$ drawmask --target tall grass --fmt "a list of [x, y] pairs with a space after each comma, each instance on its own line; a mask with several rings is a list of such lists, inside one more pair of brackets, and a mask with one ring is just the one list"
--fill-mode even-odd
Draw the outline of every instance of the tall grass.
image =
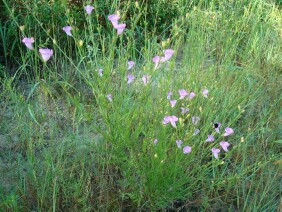
[[[6, 11], [10, 12], [10, 18], [18, 27], [17, 40], [19, 55], [14, 57], [19, 65], [16, 70], [7, 70], [1, 81], [1, 99], [0, 134], [8, 140], [9, 146], [0, 146], [2, 169], [0, 196], [0, 208], [5, 211], [19, 211], [34, 210], [51, 211], [176, 210], [279, 211], [281, 166], [279, 139], [279, 113], [281, 101], [281, 88], [279, 84], [282, 60], [281, 55], [282, 20], [281, 11], [272, 1], [253, 0], [249, 1], [186, 1], [158, 1], [133, 3], [129, 1], [96, 1], [92, 3], [95, 8], [90, 16], [86, 14], [82, 5], [73, 10], [68, 4], [23, 2], [22, 11], [30, 11], [29, 15], [23, 16], [14, 12], [13, 2], [4, 0]], [[119, 36], [106, 16], [113, 13], [119, 13], [121, 17], [120, 23], [126, 22], [127, 28]], [[165, 49], [174, 49], [174, 56], [168, 61], [155, 65], [152, 59], [156, 54], [162, 56]], [[49, 61], [43, 62], [38, 49], [44, 47], [53, 48], [54, 54]], [[21, 41], [23, 37], [35, 37], [34, 51], [27, 49]], [[162, 123], [164, 116], [178, 116], [177, 128]], [[195, 98], [179, 100], [179, 88], [196, 93]], [[72, 37], [68, 37], [61, 28], [67, 25], [73, 26]], [[218, 143], [224, 140], [231, 144], [228, 152], [224, 152]], [[228, 127], [234, 128], [234, 134], [224, 138], [224, 130]], [[211, 148], [220, 148], [219, 160], [213, 157]], [[171, 99], [177, 100], [176, 106], [172, 108], [167, 96], [172, 91]], [[216, 133], [213, 127], [214, 122], [221, 122], [220, 133]], [[167, 12], [165, 6], [176, 8], [177, 16]], [[183, 153], [183, 146], [190, 146], [193, 150], [188, 154]], [[205, 142], [210, 133], [215, 137], [215, 142]], [[61, 19], [49, 11], [59, 11], [64, 14]], [[135, 76], [135, 80], [128, 85], [127, 78], [129, 74]], [[135, 61], [135, 66], [128, 71], [128, 60]], [[196, 127], [192, 122], [192, 117], [201, 117]], [[208, 99], [201, 93], [204, 88], [209, 90]], [[189, 108], [189, 113], [181, 114], [181, 107]], [[176, 140], [183, 140], [182, 148], [177, 148]], [[171, 14], [164, 24], [157, 22], [166, 18], [166, 14]], [[147, 85], [142, 80], [145, 74], [149, 76]], [[153, 4], [155, 13], [149, 13]], [[194, 135], [195, 129], [200, 129], [199, 134]], [[98, 69], [103, 69], [103, 76], [99, 74]], [[46, 12], [52, 17], [42, 17]], [[5, 33], [0, 34], [5, 42]], [[163, 27], [154, 29], [159, 23]], [[107, 98], [111, 93], [112, 101]]]

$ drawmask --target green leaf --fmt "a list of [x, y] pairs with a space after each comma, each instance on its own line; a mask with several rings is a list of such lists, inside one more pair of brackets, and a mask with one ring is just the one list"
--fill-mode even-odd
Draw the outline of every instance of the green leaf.
[[277, 143], [282, 144], [282, 140], [278, 140], [274, 141], [274, 143]]

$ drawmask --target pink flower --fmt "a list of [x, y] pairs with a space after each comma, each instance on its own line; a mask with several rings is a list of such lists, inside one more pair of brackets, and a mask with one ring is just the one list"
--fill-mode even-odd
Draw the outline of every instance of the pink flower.
[[221, 141], [220, 144], [224, 151], [227, 152], [228, 151], [228, 147], [231, 145], [229, 143], [225, 141]]
[[192, 123], [195, 125], [197, 125], [198, 121], [200, 121], [200, 117], [192, 117]]
[[134, 67], [135, 63], [134, 61], [129, 61], [128, 64], [128, 70]]
[[84, 9], [85, 9], [87, 14], [90, 15], [91, 15], [92, 11], [94, 8], [93, 6], [89, 5], [85, 6]]
[[211, 148], [213, 149], [211, 150], [215, 158], [218, 159], [218, 155], [220, 151], [220, 149], [215, 148]]
[[171, 123], [171, 124], [175, 129], [176, 127], [176, 123], [178, 120], [179, 119], [175, 116], [165, 116], [162, 123], [166, 125], [166, 124]]
[[223, 136], [228, 136], [234, 133], [234, 130], [231, 128], [227, 127], [226, 129], [225, 127], [225, 132]]
[[153, 58], [153, 62], [157, 65], [160, 61], [161, 57], [160, 59], [160, 56], [156, 56]]
[[168, 93], [167, 99], [171, 100], [170, 99], [173, 93], [170, 91]]
[[192, 134], [195, 135], [196, 135], [200, 133], [200, 130], [199, 129], [195, 129], [194, 133]]
[[115, 27], [113, 28], [117, 29], [117, 34], [120, 35], [124, 30], [126, 26], [126, 24], [118, 24], [113, 26]]
[[182, 140], [176, 140], [177, 147], [180, 148], [181, 148], [182, 143], [183, 144]]
[[62, 28], [64, 30], [62, 31], [66, 31], [65, 32], [68, 36], [72, 36], [71, 32], [69, 32], [73, 29], [72, 28], [71, 26], [66, 26]]
[[215, 140], [213, 136], [212, 135], [208, 135], [208, 137], [206, 141], [207, 142], [213, 142]]
[[145, 86], [147, 84], [149, 79], [149, 75], [148, 74], [144, 74], [146, 75], [143, 75], [142, 80]]
[[165, 56], [163, 57], [161, 57], [160, 61], [163, 62], [167, 61], [173, 56], [174, 52], [172, 49], [166, 49], [164, 52]]
[[118, 22], [120, 18], [121, 17], [117, 14], [112, 14], [108, 16], [108, 18], [111, 22], [113, 25], [113, 26], [118, 25]]
[[39, 51], [44, 61], [47, 62], [53, 54], [53, 50], [51, 49], [43, 48], [45, 49], [40, 48], [42, 49], [39, 49]]
[[220, 127], [221, 127], [221, 123], [217, 122], [215, 123], [214, 124], [214, 128], [217, 133], [219, 133]]
[[128, 78], [127, 84], [129, 84], [134, 81], [135, 77], [132, 75], [127, 75], [127, 80]]
[[189, 108], [187, 108], [181, 107], [181, 113], [184, 114], [188, 112], [189, 112]]
[[209, 93], [208, 89], [203, 89], [202, 92], [205, 98], [208, 98], [208, 93]]
[[174, 107], [176, 105], [177, 101], [178, 100], [170, 100], [171, 107]]
[[197, 95], [193, 92], [192, 91], [189, 95], [189, 99], [191, 99], [195, 97]]
[[99, 76], [101, 76], [102, 78], [103, 73], [103, 69], [99, 69], [98, 72]]
[[108, 94], [106, 97], [111, 103], [112, 101], [112, 94]]
[[183, 149], [183, 153], [186, 154], [190, 153], [192, 149], [190, 146], [185, 146]]
[[182, 89], [178, 90], [178, 91], [180, 95], [180, 99], [184, 99], [188, 94], [188, 92], [186, 90]]
[[159, 139], [154, 139], [153, 143], [156, 144], [157, 144], [158, 140]]
[[22, 42], [25, 44], [28, 49], [33, 50], [33, 46], [32, 45], [34, 42], [34, 38], [33, 37], [29, 38], [25, 37], [26, 38], [23, 38]]

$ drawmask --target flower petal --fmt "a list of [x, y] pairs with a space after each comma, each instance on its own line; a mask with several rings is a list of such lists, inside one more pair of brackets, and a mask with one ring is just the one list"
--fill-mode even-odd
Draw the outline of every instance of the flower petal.
[[94, 8], [94, 7], [90, 5], [87, 5], [83, 8], [85, 9], [87, 14], [90, 15], [91, 15], [92, 11]]
[[225, 131], [224, 136], [228, 136], [234, 133], [234, 130], [231, 128], [227, 127], [226, 129], [225, 127]]
[[205, 98], [208, 98], [208, 93], [209, 93], [208, 89], [203, 89], [202, 92]]
[[213, 149], [211, 150], [215, 158], [218, 159], [218, 155], [220, 151], [220, 149], [215, 148], [211, 148]]
[[50, 59], [53, 54], [53, 50], [51, 49], [46, 49], [48, 48], [42, 49], [43, 48], [39, 49], [39, 53], [40, 53], [44, 61], [46, 62]]
[[228, 147], [231, 145], [229, 143], [225, 141], [221, 141], [220, 144], [223, 150], [226, 152], [228, 151]]
[[213, 142], [215, 140], [213, 136], [212, 135], [208, 135], [208, 137], [206, 141], [207, 142]]
[[70, 26], [66, 26], [62, 28], [64, 30], [62, 31], [66, 31], [65, 32], [68, 36], [72, 36], [71, 29], [72, 31], [72, 27]]
[[178, 100], [170, 100], [171, 107], [174, 107], [176, 105], [177, 101]]
[[176, 140], [177, 147], [180, 148], [181, 148], [182, 142], [183, 144], [182, 140]]
[[190, 153], [192, 150], [193, 149], [189, 146], [185, 146], [183, 149], [183, 153], [186, 154]]

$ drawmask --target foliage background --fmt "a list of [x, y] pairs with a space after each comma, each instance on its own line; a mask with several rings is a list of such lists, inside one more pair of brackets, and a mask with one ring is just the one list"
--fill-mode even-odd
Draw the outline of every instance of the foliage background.
[[[134, 209], [142, 210], [239, 211], [273, 211], [281, 209], [281, 125], [281, 74], [282, 30], [281, 1], [264, 0], [201, 0], [197, 1], [175, 0], [156, 0], [138, 1], [138, 6], [134, 1], [118, 0], [97, 0], [92, 2], [95, 9], [90, 17], [85, 14], [82, 1], [62, 1], [2, 0], [0, 4], [1, 9], [0, 18], [1, 29], [0, 45], [1, 97], [0, 131], [0, 209], [6, 211], [52, 210], [57, 211], [129, 210]], [[218, 143], [206, 144], [205, 140], [215, 119], [235, 129], [235, 133], [228, 141], [233, 144], [229, 152], [220, 155], [220, 160], [213, 160], [210, 149]], [[197, 98], [185, 105], [179, 101], [175, 108], [171, 108], [166, 98], [168, 91], [172, 89], [175, 95], [181, 87], [197, 92]], [[48, 63], [43, 63], [36, 51], [29, 51], [20, 41], [25, 37], [35, 36], [35, 48], [48, 47], [54, 49], [54, 54]], [[183, 116], [177, 130], [162, 125], [161, 121], [165, 115], [180, 114], [180, 106], [189, 106], [190, 114]], [[119, 11], [128, 28], [122, 36], [118, 37], [107, 19], [107, 15]], [[174, 48], [175, 55], [170, 62], [155, 71], [151, 59], [157, 54], [161, 54], [165, 48]], [[201, 114], [201, 133], [195, 139], [192, 135], [195, 127], [189, 121], [194, 114]], [[181, 150], [176, 149], [175, 140], [180, 138], [193, 148], [192, 154], [184, 155]], [[73, 38], [68, 38], [61, 28], [66, 25], [75, 26]], [[144, 73], [152, 75], [150, 86], [144, 86], [140, 79]], [[132, 86], [127, 85], [126, 76], [130, 73], [138, 77]], [[201, 91], [204, 87], [210, 90], [209, 99], [201, 98]], [[127, 70], [127, 60], [134, 60], [137, 66], [131, 71]], [[109, 93], [113, 93], [114, 103], [109, 103], [105, 97]], [[101, 67], [105, 70], [102, 79], [96, 72]], [[157, 135], [159, 144], [153, 146], [152, 141]]]

